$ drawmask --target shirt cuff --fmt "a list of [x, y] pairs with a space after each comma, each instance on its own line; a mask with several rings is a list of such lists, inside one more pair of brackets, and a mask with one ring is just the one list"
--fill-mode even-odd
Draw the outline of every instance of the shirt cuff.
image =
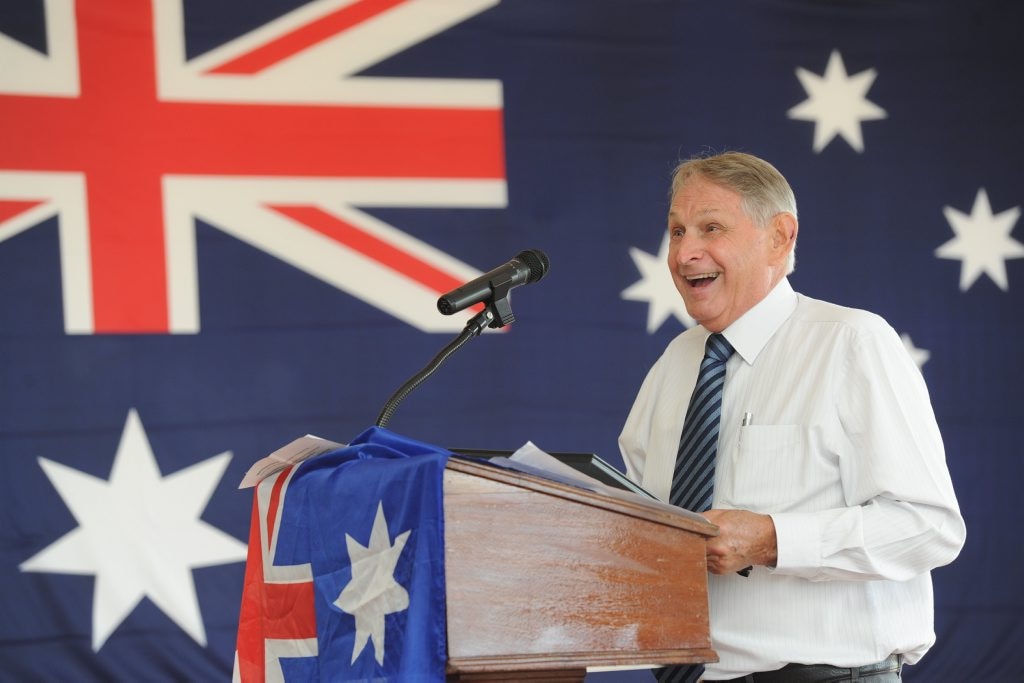
[[772, 571], [785, 574], [811, 578], [819, 574], [822, 563], [822, 552], [821, 543], [822, 533], [820, 516], [813, 514], [791, 513], [775, 513], [770, 515], [775, 526], [777, 546], [777, 555], [776, 566]]

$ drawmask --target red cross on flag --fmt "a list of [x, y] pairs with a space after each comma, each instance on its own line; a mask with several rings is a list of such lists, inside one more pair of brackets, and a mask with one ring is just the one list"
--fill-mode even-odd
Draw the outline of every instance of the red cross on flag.
[[263, 480], [257, 485], [254, 499], [246, 570], [238, 630], [235, 679], [242, 682], [284, 680], [279, 661], [281, 657], [311, 657], [317, 654], [317, 629], [311, 568], [309, 564], [279, 566], [274, 563], [281, 513], [288, 485], [296, 468], [289, 467]]
[[495, 0], [323, 0], [310, 3], [191, 60], [185, 56], [182, 3], [173, 1], [107, 0], [103, 2], [56, 2], [47, 4], [47, 56], [0, 36], [0, 56], [10, 68], [0, 69], [0, 144], [0, 241], [58, 215], [65, 329], [69, 333], [196, 333], [200, 323], [195, 227], [196, 218], [426, 331], [459, 330], [465, 321], [436, 315], [433, 299], [480, 272], [356, 207], [503, 207], [506, 199], [500, 82], [493, 81], [355, 76], [360, 71], [491, 6]]

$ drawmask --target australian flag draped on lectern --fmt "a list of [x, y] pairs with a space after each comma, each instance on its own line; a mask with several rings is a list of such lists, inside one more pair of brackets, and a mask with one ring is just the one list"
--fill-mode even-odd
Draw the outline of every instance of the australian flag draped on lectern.
[[446, 656], [442, 475], [450, 452], [374, 427], [361, 434], [346, 448], [326, 453], [270, 476], [257, 486], [239, 628], [236, 681], [374, 680], [443, 681]]

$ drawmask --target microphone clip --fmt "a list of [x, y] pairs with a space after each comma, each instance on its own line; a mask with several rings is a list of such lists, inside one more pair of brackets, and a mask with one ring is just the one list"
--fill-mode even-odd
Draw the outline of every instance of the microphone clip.
[[510, 292], [511, 288], [507, 283], [503, 288], [502, 286], [492, 287], [494, 291], [493, 296], [484, 301], [485, 307], [485, 312], [490, 310], [492, 318], [488, 326], [492, 328], [499, 328], [512, 323], [516, 320], [510, 304]]

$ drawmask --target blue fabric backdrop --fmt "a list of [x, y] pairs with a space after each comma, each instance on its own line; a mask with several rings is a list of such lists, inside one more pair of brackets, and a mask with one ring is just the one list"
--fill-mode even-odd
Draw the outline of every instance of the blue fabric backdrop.
[[[306, 432], [345, 442], [372, 424], [385, 398], [450, 339], [451, 323], [430, 309], [438, 293], [531, 247], [545, 250], [553, 263], [547, 279], [513, 293], [517, 321], [509, 331], [475, 339], [404, 403], [389, 426], [399, 434], [448, 447], [515, 448], [530, 439], [548, 451], [587, 451], [619, 465], [615, 439], [645, 371], [687, 322], [660, 259], [669, 172], [679, 158], [709, 150], [741, 149], [771, 160], [792, 181], [802, 222], [794, 287], [808, 295], [876, 311], [907, 337], [930, 388], [968, 530], [968, 543], [956, 563], [935, 572], [937, 646], [906, 678], [913, 681], [1016, 680], [1024, 677], [1019, 488], [1024, 474], [1018, 412], [1024, 404], [1024, 230], [1017, 220], [1024, 200], [1023, 44], [1021, 4], [988, 0], [972, 2], [564, 0], [463, 3], [463, 15], [439, 19], [416, 4], [364, 0], [318, 23], [324, 4], [282, 0], [190, 0], [162, 3], [152, 19], [143, 0], [73, 3], [9, 0], [0, 9], [0, 417], [0, 677], [12, 680], [228, 680], [231, 670], [251, 498], [235, 488], [251, 462]], [[171, 68], [154, 78], [153, 37]], [[338, 177], [366, 179], [366, 185], [317, 185]], [[594, 679], [644, 680], [640, 674], [602, 674]], [[314, 52], [344, 33], [340, 51]], [[279, 63], [294, 69], [275, 80]]]

